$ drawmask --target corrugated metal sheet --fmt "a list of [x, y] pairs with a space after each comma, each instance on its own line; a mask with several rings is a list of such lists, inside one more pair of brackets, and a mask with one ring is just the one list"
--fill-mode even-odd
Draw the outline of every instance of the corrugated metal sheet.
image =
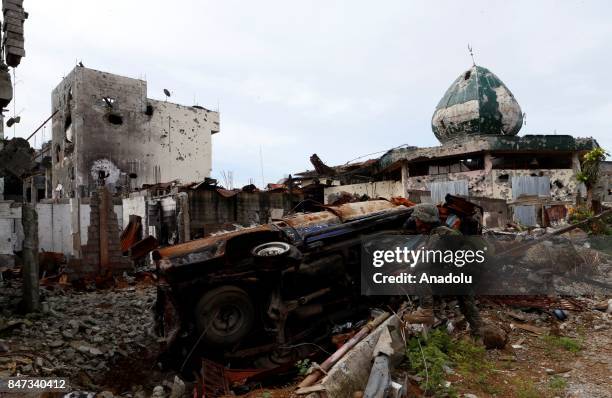
[[534, 205], [524, 205], [520, 206], [514, 206], [514, 221], [519, 223], [520, 225], [529, 226], [535, 226], [537, 223], [536, 211]]
[[438, 203], [443, 202], [447, 194], [463, 196], [468, 196], [468, 180], [457, 180], [455, 181], [445, 181], [433, 182], [430, 184], [431, 198], [431, 203], [437, 204]]
[[550, 197], [550, 178], [547, 176], [538, 177], [530, 176], [512, 176], [512, 197], [514, 201], [522, 196], [531, 196]]

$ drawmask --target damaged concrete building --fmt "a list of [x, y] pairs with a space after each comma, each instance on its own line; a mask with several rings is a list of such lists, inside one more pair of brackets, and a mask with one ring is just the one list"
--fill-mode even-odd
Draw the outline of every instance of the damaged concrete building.
[[[369, 181], [359, 181], [352, 177], [348, 181], [327, 170], [318, 170], [319, 179], [331, 179], [330, 186], [325, 189], [326, 203], [340, 192], [377, 197], [403, 196], [415, 202], [441, 202], [446, 194], [463, 195], [480, 204], [485, 210], [485, 224], [491, 227], [502, 226], [512, 219], [524, 225], [548, 225], [556, 223], [565, 215], [566, 207], [580, 201], [585, 194], [584, 186], [575, 178], [580, 171], [580, 159], [584, 153], [599, 146], [593, 138], [575, 138], [569, 135], [517, 135], [523, 124], [523, 114], [519, 105], [510, 91], [497, 76], [485, 68], [475, 65], [455, 80], [438, 104], [432, 118], [432, 130], [442, 145], [428, 148], [405, 147], [390, 150], [375, 162], [368, 162], [367, 173], [362, 170], [359, 174], [368, 176]], [[313, 178], [313, 174], [303, 173], [299, 177]]]
[[200, 183], [189, 184], [167, 183], [157, 184], [131, 194], [123, 200], [123, 227], [127, 228], [130, 217], [137, 216], [143, 232], [156, 238], [161, 245], [176, 244], [203, 237], [217, 232], [266, 223], [282, 217], [299, 205], [303, 198], [303, 193], [299, 190], [289, 191], [281, 189], [277, 192], [242, 189], [229, 190], [216, 186], [214, 181], [206, 180]]
[[54, 115], [52, 123], [52, 174], [53, 198], [70, 197], [86, 197], [103, 183], [114, 193], [126, 193], [144, 185], [179, 180], [186, 183], [201, 181], [210, 176], [212, 160], [211, 149], [212, 135], [220, 132], [219, 113], [199, 106], [186, 106], [147, 98], [147, 81], [117, 75], [77, 66], [62, 81], [52, 92], [52, 111]]

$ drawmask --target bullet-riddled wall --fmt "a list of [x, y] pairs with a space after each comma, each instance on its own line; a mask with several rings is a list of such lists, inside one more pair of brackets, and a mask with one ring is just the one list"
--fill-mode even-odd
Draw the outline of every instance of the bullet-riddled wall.
[[53, 197], [87, 197], [102, 180], [111, 192], [125, 192], [149, 184], [179, 180], [185, 183], [199, 181], [210, 176], [212, 159], [211, 148], [211, 136], [220, 131], [218, 113], [199, 107], [191, 107], [147, 98], [147, 83], [142, 80], [125, 77], [76, 66], [53, 91], [52, 96], [53, 125], [52, 155], [53, 169]]

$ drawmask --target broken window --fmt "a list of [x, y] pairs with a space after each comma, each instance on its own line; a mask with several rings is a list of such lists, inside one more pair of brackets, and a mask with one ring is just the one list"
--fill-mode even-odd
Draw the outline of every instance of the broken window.
[[108, 121], [112, 124], [117, 125], [121, 125], [123, 124], [123, 120], [122, 116], [115, 114], [109, 114], [108, 117]]
[[564, 187], [564, 185], [561, 181], [557, 179], [558, 180], [553, 181], [553, 185], [558, 188], [560, 189]]
[[559, 154], [552, 156], [549, 154], [495, 154], [492, 160], [492, 165], [493, 169], [572, 169], [572, 163], [571, 154]]
[[476, 156], [456, 157], [427, 162], [422, 162], [414, 163], [409, 165], [409, 176], [440, 175], [452, 173], [457, 173], [478, 170], [482, 170], [484, 167], [484, 158], [480, 155], [474, 155]]
[[65, 132], [71, 126], [72, 122], [71, 116], [72, 115], [68, 114], [65, 119], [64, 128]]
[[508, 182], [509, 180], [509, 174], [500, 174], [498, 177], [498, 182], [503, 183]]
[[66, 141], [71, 143], [73, 140], [73, 136], [72, 121], [71, 116], [72, 115], [68, 114], [65, 119], [64, 126], [64, 137]]
[[61, 148], [59, 144], [57, 146], [56, 144], [55, 152], [56, 162], [59, 162], [60, 160]]

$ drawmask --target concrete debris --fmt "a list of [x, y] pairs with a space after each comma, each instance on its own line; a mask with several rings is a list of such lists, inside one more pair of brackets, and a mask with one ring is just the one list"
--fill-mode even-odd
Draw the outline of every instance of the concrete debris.
[[391, 371], [389, 361], [394, 352], [392, 345], [392, 338], [387, 327], [382, 329], [373, 352], [373, 363], [364, 393], [364, 397], [371, 398], [383, 398], [387, 396], [390, 388], [391, 388]]
[[[152, 334], [153, 322], [152, 308], [155, 300], [155, 289], [149, 285], [108, 291], [77, 292], [43, 289], [42, 295], [49, 308], [48, 312], [32, 314], [20, 319], [17, 312], [20, 299], [20, 284], [16, 281], [7, 281], [0, 285], [0, 326], [4, 324], [2, 345], [11, 360], [16, 360], [27, 353], [38, 353], [38, 357], [31, 362], [17, 362], [16, 368], [6, 367], [12, 362], [0, 364], [0, 375], [9, 376], [17, 373], [42, 376], [70, 377], [73, 388], [83, 387], [89, 389], [105, 386], [116, 388], [131, 388], [134, 376], [139, 372], [150, 373], [151, 363], [144, 358], [155, 358], [157, 350]], [[181, 380], [175, 379], [175, 398], [181, 390]], [[142, 363], [140, 371], [130, 362], [130, 358]], [[136, 372], [131, 375], [123, 374], [122, 366], [129, 366], [127, 373]], [[117, 376], [107, 377], [117, 371]]]

